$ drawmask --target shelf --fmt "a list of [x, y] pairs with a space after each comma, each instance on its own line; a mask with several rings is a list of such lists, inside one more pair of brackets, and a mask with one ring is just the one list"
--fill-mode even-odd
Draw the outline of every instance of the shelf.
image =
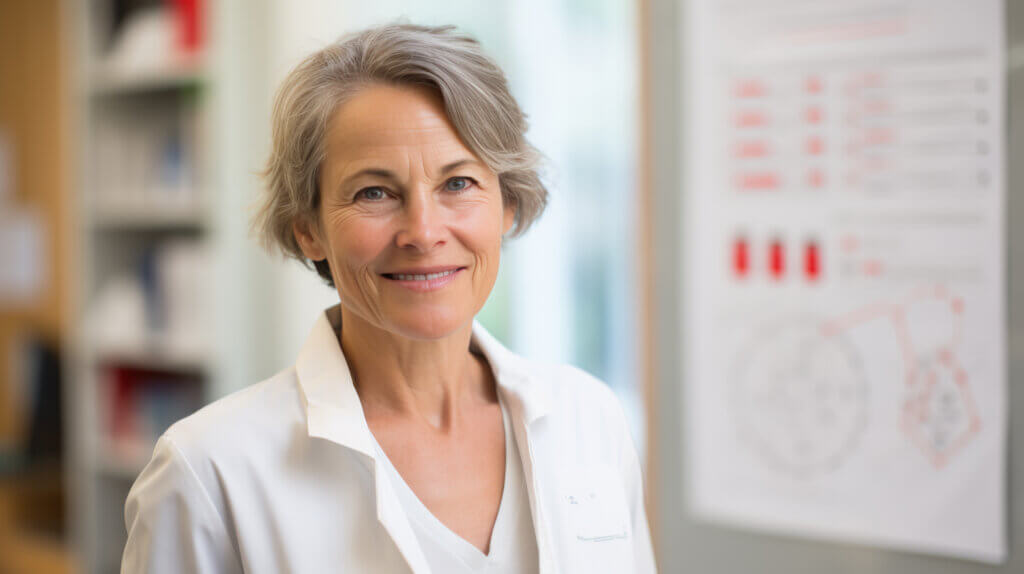
[[147, 346], [105, 346], [101, 348], [94, 348], [92, 352], [92, 362], [96, 365], [114, 365], [154, 370], [187, 373], [202, 373], [209, 370], [210, 356], [196, 349], [191, 350], [179, 349], [154, 344]]
[[184, 60], [158, 68], [144, 69], [130, 69], [126, 70], [101, 66], [91, 81], [91, 93], [98, 96], [119, 96], [180, 89], [197, 86], [203, 83], [206, 77], [205, 67], [198, 58]]
[[94, 227], [102, 229], [169, 229], [177, 228], [192, 229], [205, 227], [207, 221], [204, 207], [196, 203], [177, 203], [163, 205], [159, 204], [145, 205], [98, 205], [93, 211], [91, 222]]
[[[215, 335], [236, 324], [249, 325], [248, 315], [270, 304], [268, 290], [243, 288], [262, 274], [267, 263], [258, 260], [222, 277], [218, 269], [235, 267], [243, 234], [220, 213], [237, 213], [240, 219], [251, 201], [251, 171], [263, 161], [267, 110], [262, 98], [245, 97], [266, 92], [265, 76], [253, 65], [250, 42], [266, 37], [263, 14], [256, 18], [212, 18], [231, 9], [216, 0], [195, 2], [201, 38], [190, 55], [176, 32], [181, 2], [128, 2], [117, 23], [108, 2], [86, 0], [73, 18], [79, 41], [69, 45], [69, 68], [83, 71], [72, 75], [74, 102], [81, 119], [74, 154], [76, 169], [73, 251], [76, 264], [72, 334], [68, 392], [71, 534], [83, 557], [82, 573], [116, 572], [124, 546], [124, 496], [150, 459], [155, 442], [165, 429], [212, 399], [249, 382], [255, 369], [251, 349], [271, 348], [269, 331], [252, 329], [260, 344], [222, 345]], [[232, 289], [221, 289], [217, 281], [229, 281]], [[214, 96], [227, 90], [234, 100]], [[141, 12], [166, 10], [162, 16]], [[222, 66], [232, 74], [215, 73]]]

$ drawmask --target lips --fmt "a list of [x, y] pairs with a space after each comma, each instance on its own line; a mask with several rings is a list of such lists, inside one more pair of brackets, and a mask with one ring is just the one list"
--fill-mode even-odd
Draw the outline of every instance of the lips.
[[412, 272], [386, 273], [382, 274], [387, 278], [402, 281], [418, 281], [431, 280], [449, 276], [457, 272], [460, 268], [451, 268], [443, 271], [429, 272]]
[[381, 274], [381, 276], [389, 280], [394, 284], [416, 291], [432, 291], [443, 287], [455, 279], [465, 267], [444, 266], [446, 267], [403, 269]]

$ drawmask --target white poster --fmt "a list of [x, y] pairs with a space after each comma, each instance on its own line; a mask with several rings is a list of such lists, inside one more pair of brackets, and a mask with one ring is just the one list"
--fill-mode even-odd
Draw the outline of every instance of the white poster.
[[1000, 0], [691, 0], [683, 14], [685, 173], [684, 326], [686, 446], [690, 510], [704, 519], [756, 529], [997, 562], [1006, 556], [1006, 383], [1004, 7]]

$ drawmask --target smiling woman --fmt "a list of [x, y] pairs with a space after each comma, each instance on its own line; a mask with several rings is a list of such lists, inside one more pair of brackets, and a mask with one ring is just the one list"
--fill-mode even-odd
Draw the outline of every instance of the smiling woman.
[[[321, 199], [317, 220], [299, 219], [292, 225], [303, 254], [312, 261], [326, 261], [342, 303], [343, 322], [369, 321], [373, 327], [417, 339], [437, 339], [468, 323], [482, 307], [496, 280], [502, 237], [512, 228], [516, 209], [502, 197], [498, 176], [464, 145], [446, 115], [442, 99], [430, 88], [379, 83], [367, 86], [338, 108], [327, 124], [325, 157], [320, 172]], [[353, 327], [342, 332], [342, 344], [359, 329]]]
[[266, 201], [256, 223], [267, 244], [312, 265], [336, 288], [340, 303], [320, 315], [293, 368], [221, 400], [172, 426], [159, 441], [152, 459], [130, 492], [125, 510], [129, 536], [122, 568], [126, 572], [603, 572], [654, 572], [654, 564], [644, 506], [639, 462], [621, 409], [607, 386], [573, 367], [532, 363], [506, 350], [473, 320], [494, 287], [504, 238], [524, 231], [543, 209], [547, 193], [535, 171], [538, 154], [525, 140], [526, 123], [501, 73], [474, 41], [449, 29], [394, 24], [345, 38], [308, 58], [288, 76], [276, 102]]

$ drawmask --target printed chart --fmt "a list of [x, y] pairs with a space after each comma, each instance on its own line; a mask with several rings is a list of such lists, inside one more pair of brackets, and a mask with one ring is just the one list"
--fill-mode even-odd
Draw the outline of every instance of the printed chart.
[[1002, 1], [912, 0], [808, 2], [792, 0], [691, 0], [684, 13], [687, 103], [684, 115], [686, 183], [684, 206], [684, 405], [690, 510], [705, 519], [746, 527], [995, 562], [1005, 559], [1006, 380], [1004, 222], [1005, 189], [1003, 7]]

